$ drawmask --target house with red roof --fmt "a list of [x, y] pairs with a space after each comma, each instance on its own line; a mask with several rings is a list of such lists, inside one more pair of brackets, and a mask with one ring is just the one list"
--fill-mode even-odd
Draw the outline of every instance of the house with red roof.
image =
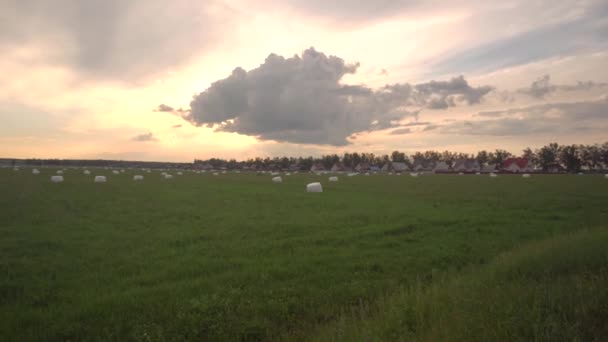
[[533, 171], [532, 164], [528, 158], [509, 158], [503, 161], [503, 171], [508, 172], [516, 173], [525, 172], [529, 172]]

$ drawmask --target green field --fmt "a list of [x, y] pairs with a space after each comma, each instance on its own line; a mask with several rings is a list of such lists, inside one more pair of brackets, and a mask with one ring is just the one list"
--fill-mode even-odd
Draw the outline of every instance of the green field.
[[[524, 179], [516, 176], [424, 175], [420, 177], [379, 175], [350, 177], [340, 176], [339, 183], [327, 183], [327, 175], [301, 174], [283, 177], [283, 184], [272, 184], [270, 175], [240, 174], [186, 174], [169, 181], [162, 180], [157, 170], [145, 175], [144, 183], [132, 182], [133, 171], [113, 176], [109, 170], [96, 170], [88, 177], [79, 170], [67, 170], [64, 183], [54, 185], [49, 179], [54, 170], [44, 168], [39, 176], [28, 170], [0, 169], [0, 335], [5, 340], [140, 340], [161, 341], [176, 340], [245, 341], [268, 340], [548, 340], [593, 340], [608, 335], [608, 209], [608, 180], [602, 176], [548, 175]], [[324, 193], [305, 193], [305, 184], [321, 180]], [[91, 179], [98, 174], [108, 175], [108, 183], [96, 185]]]

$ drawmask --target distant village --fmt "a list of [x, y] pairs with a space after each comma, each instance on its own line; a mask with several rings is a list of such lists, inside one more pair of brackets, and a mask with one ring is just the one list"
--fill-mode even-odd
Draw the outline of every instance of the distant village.
[[534, 173], [603, 172], [608, 169], [608, 142], [603, 144], [585, 145], [562, 145], [552, 143], [535, 150], [527, 148], [518, 156], [504, 150], [481, 151], [476, 154], [455, 153], [448, 151], [441, 152], [433, 151], [417, 152], [411, 155], [398, 151], [393, 151], [391, 155], [375, 155], [371, 153], [350, 153], [327, 155], [319, 157], [292, 157], [254, 158], [242, 161], [213, 158], [205, 160], [196, 159], [191, 163], [153, 162], [142, 161], [51, 159], [22, 159], [0, 158], [0, 167], [20, 167], [25, 166], [48, 167], [94, 167], [117, 168], [177, 169], [192, 170], [235, 170], [256, 172], [260, 171], [323, 172], [392, 173], [415, 172], [444, 173]]

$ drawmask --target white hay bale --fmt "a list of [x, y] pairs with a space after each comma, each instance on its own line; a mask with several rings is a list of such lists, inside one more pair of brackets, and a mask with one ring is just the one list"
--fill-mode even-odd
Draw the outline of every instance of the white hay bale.
[[497, 177], [497, 174], [495, 173], [490, 173], [489, 176], [493, 178]]
[[116, 175], [118, 175], [120, 172], [116, 170], [113, 170], [112, 173]]
[[15, 171], [19, 171], [19, 169], [20, 168], [16, 167], [12, 169]]
[[145, 178], [141, 175], [134, 175], [133, 177], [133, 181], [143, 181], [144, 179]]
[[176, 173], [178, 176], [182, 176], [183, 174], [183, 172], [178, 172]]
[[273, 177], [272, 180], [274, 183], [280, 183], [282, 182], [282, 178], [279, 176], [275, 177]]
[[580, 172], [578, 172], [578, 175], [584, 175], [584, 173]]
[[288, 172], [284, 175], [289, 176], [292, 174]]
[[608, 178], [608, 174], [605, 174], [605, 178]]
[[463, 172], [459, 172], [458, 175], [461, 176], [465, 174]]
[[323, 192], [323, 189], [321, 183], [317, 182], [313, 182], [315, 183], [311, 183], [307, 184], [306, 189], [307, 192], [313, 192], [318, 193]]
[[226, 171], [222, 171], [222, 174], [226, 174]]
[[532, 176], [530, 174], [526, 173], [521, 176], [524, 178], [529, 178]]
[[329, 182], [338, 182], [338, 177], [336, 176], [331, 176], [333, 177], [329, 177]]
[[124, 168], [123, 170], [120, 170], [120, 173], [124, 173], [125, 172]]
[[40, 174], [40, 171], [37, 169], [33, 169], [32, 172], [32, 174], [36, 175]]
[[356, 176], [359, 174], [357, 173], [348, 173], [347, 176], [350, 177]]
[[83, 173], [85, 175], [90, 175], [91, 172], [88, 170], [84, 170]]
[[480, 172], [476, 172], [476, 175], [481, 175], [481, 173]]
[[55, 176], [51, 176], [51, 182], [56, 183], [60, 183], [64, 181], [64, 180], [63, 176], [59, 175], [53, 175]]
[[281, 174], [278, 172], [271, 172], [271, 176], [278, 176]]
[[146, 170], [147, 173], [151, 173], [151, 170]]
[[103, 183], [107, 182], [107, 180], [106, 176], [95, 176], [94, 181], [96, 183]]
[[215, 173], [214, 171], [213, 176], [218, 176], [219, 175], [216, 171]]
[[370, 175], [369, 171], [368, 173], [365, 173], [365, 176], [370, 176]]
[[57, 170], [56, 173], [58, 175], [63, 175], [63, 170]]
[[414, 177], [418, 177], [419, 174], [415, 172], [413, 172], [409, 174], [411, 175], [409, 176]]
[[165, 180], [169, 180], [173, 178], [174, 177], [170, 174], [164, 174], [164, 178]]

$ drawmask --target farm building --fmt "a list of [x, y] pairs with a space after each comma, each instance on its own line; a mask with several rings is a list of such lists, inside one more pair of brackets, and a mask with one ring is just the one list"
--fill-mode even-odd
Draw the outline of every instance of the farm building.
[[360, 162], [355, 168], [356, 171], [360, 172], [364, 172], [369, 171], [370, 167], [369, 163], [365, 162]]
[[346, 168], [344, 164], [340, 162], [335, 162], [331, 169], [332, 172], [342, 172], [346, 171]]
[[434, 162], [428, 162], [416, 161], [413, 166], [412, 169], [412, 170], [416, 172], [420, 172], [425, 171], [430, 172], [434, 170], [435, 164]]
[[492, 173], [497, 171], [496, 166], [496, 164], [487, 164], [482, 167], [481, 172], [486, 173]]
[[310, 170], [312, 172], [314, 172], [325, 171], [325, 167], [320, 163], [315, 163], [317, 164], [313, 164]]
[[436, 173], [445, 173], [450, 171], [450, 167], [448, 163], [443, 161], [440, 161], [436, 163], [433, 170]]
[[478, 161], [475, 159], [457, 159], [454, 164], [453, 169], [453, 171], [458, 172], [479, 172], [481, 168], [480, 167]]
[[503, 163], [503, 171], [508, 172], [516, 173], [523, 172], [530, 172], [534, 170], [528, 158], [507, 158]]
[[558, 173], [563, 172], [566, 170], [558, 163], [551, 163], [551, 164], [547, 166], [547, 170], [545, 171], [552, 173]]
[[381, 170], [385, 172], [392, 172], [399, 173], [404, 172], [408, 170], [407, 164], [404, 162], [387, 162], [382, 168]]

